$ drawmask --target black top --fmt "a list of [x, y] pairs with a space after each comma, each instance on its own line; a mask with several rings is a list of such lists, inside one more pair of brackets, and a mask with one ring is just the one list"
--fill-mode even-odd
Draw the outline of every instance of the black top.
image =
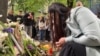
[[30, 26], [35, 24], [35, 21], [33, 19], [29, 18], [28, 19], [29, 14], [25, 14], [23, 18], [23, 24], [26, 26]]
[[15, 16], [13, 15], [8, 14], [7, 18], [14, 22], [16, 22]]
[[15, 16], [16, 20], [17, 21], [21, 21], [19, 23], [21, 24], [23, 22], [23, 18], [22, 20], [23, 16], [21, 15], [17, 15]]

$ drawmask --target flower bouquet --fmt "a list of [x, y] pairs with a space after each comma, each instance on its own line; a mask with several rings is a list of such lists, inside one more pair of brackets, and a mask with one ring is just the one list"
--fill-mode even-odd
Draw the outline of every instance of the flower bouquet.
[[22, 56], [45, 56], [45, 54], [46, 54], [44, 50], [37, 46], [41, 45], [40, 44], [40, 42], [35, 40], [29, 37], [31, 36], [27, 35], [28, 34], [24, 31], [21, 31], [23, 40], [24, 51], [24, 55]]
[[39, 47], [40, 43], [40, 42], [33, 39], [29, 36], [28, 35], [22, 28], [21, 30], [21, 26], [18, 24], [14, 24], [15, 28], [14, 26], [14, 28], [10, 26], [14, 25], [13, 24], [11, 25], [12, 24], [8, 25], [10, 24], [5, 24], [1, 22], [0, 23], [0, 37], [1, 35], [0, 40], [0, 56], [18, 56], [16, 55], [25, 56], [46, 56], [46, 51], [45, 53], [44, 49]]
[[14, 46], [12, 41], [8, 32], [4, 32], [6, 31], [3, 29], [8, 28], [3, 24], [5, 23], [0, 22], [0, 56], [12, 56], [13, 55], [14, 56], [14, 52], [13, 48], [14, 50], [13, 46]]

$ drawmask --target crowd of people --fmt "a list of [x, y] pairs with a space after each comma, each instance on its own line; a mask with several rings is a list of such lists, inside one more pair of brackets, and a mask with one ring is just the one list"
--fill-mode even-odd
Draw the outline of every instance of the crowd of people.
[[9, 19], [11, 23], [12, 22], [19, 22], [20, 25], [24, 25], [24, 29], [29, 36], [34, 39], [41, 41], [50, 41], [51, 40], [50, 36], [50, 32], [49, 27], [50, 29], [49, 24], [50, 26], [49, 22], [49, 19], [48, 18], [44, 16], [40, 16], [35, 19], [34, 14], [34, 12], [25, 13], [24, 16], [22, 11], [19, 11], [18, 15], [14, 15], [13, 11], [11, 9], [8, 13], [7, 19]]

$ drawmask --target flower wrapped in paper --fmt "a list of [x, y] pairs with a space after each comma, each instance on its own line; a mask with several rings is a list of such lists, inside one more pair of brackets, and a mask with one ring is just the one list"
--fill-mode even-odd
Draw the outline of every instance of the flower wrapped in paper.
[[40, 42], [33, 39], [29, 36], [28, 35], [22, 28], [22, 26], [16, 23], [17, 24], [11, 24], [15, 26], [15, 28], [9, 26], [9, 24], [5, 23], [7, 24], [5, 24], [1, 22], [0, 23], [0, 56], [4, 56], [2, 55], [9, 56], [15, 56], [19, 54], [21, 56], [42, 56], [46, 55], [45, 51], [39, 47], [40, 43]]

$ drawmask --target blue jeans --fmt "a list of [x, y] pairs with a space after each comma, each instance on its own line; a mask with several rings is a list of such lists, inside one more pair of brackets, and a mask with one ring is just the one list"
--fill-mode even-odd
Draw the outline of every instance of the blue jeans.
[[39, 30], [40, 37], [39, 40], [43, 41], [45, 38], [45, 30]]

